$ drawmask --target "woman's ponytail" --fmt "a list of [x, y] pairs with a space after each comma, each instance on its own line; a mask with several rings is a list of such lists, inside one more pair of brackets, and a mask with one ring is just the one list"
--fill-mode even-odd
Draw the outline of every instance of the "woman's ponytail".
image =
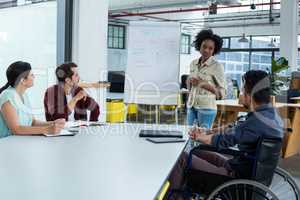
[[0, 88], [0, 94], [10, 86], [9, 82], [7, 82], [4, 86]]
[[28, 75], [31, 69], [31, 65], [29, 63], [21, 61], [18, 61], [11, 64], [6, 71], [7, 83], [1, 88], [0, 89], [0, 94], [6, 89], [10, 86], [13, 87], [14, 87], [19, 83], [22, 78], [26, 78]]

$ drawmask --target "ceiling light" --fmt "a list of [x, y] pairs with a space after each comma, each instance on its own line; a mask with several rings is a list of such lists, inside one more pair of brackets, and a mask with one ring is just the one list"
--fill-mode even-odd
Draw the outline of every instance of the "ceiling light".
[[274, 47], [272, 48], [276, 47], [275, 40], [274, 38], [271, 38], [271, 40], [269, 44], [268, 43], [268, 47]]
[[248, 43], [249, 41], [246, 37], [244, 32], [242, 36], [238, 41], [238, 42], [243, 43]]

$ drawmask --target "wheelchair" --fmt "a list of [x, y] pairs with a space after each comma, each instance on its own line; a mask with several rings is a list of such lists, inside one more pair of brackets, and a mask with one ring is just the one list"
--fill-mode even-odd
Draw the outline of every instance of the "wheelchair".
[[[172, 196], [177, 195], [175, 199], [194, 200], [300, 200], [300, 190], [290, 174], [277, 166], [280, 156], [282, 143], [282, 139], [278, 138], [270, 138], [264, 137], [259, 139], [256, 151], [252, 153], [240, 151], [238, 148], [218, 149], [208, 145], [200, 144], [192, 149], [189, 154], [187, 167], [185, 171], [185, 185], [183, 190], [171, 191], [167, 199], [174, 199]], [[240, 156], [252, 162], [252, 171], [250, 176], [243, 176], [242, 172], [238, 177], [233, 177], [220, 175], [198, 170], [192, 169], [191, 170], [192, 156], [197, 150], [209, 151], [234, 156]]]

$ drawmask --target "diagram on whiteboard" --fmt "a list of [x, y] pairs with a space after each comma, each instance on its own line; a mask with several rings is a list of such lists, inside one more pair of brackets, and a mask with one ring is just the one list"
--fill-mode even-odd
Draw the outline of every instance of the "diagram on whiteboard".
[[176, 105], [177, 103], [179, 87], [179, 74], [180, 38], [180, 24], [171, 22], [131, 22], [128, 31], [128, 54], [125, 87], [125, 102], [132, 103], [159, 105]]

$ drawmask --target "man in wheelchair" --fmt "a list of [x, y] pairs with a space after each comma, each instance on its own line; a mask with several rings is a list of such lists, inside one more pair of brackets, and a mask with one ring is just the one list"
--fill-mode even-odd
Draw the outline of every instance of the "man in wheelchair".
[[[260, 70], [252, 70], [245, 73], [243, 77], [243, 83], [242, 94], [243, 92], [242, 104], [250, 110], [245, 120], [226, 127], [222, 127], [208, 130], [200, 127], [198, 128], [193, 128], [189, 131], [189, 135], [192, 140], [200, 142], [200, 144], [206, 144], [218, 150], [227, 149], [234, 147], [238, 147], [240, 151], [253, 155], [259, 147], [259, 140], [263, 137], [283, 139], [283, 122], [275, 109], [270, 103], [270, 96], [271, 92], [269, 75], [265, 72]], [[194, 151], [190, 158], [188, 152], [183, 152], [169, 177], [170, 187], [171, 190], [182, 190], [186, 181], [186, 171], [187, 167], [191, 169], [207, 172], [206, 174], [216, 174], [222, 177], [250, 179], [253, 173], [253, 160], [244, 157], [240, 155], [234, 155], [230, 157], [214, 152], [199, 149]], [[208, 181], [208, 182], [212, 182], [216, 180], [212, 175]], [[198, 178], [198, 182], [202, 182], [204, 179]], [[271, 160], [273, 155], [269, 155]], [[193, 175], [188, 177], [188, 178], [193, 177]]]

